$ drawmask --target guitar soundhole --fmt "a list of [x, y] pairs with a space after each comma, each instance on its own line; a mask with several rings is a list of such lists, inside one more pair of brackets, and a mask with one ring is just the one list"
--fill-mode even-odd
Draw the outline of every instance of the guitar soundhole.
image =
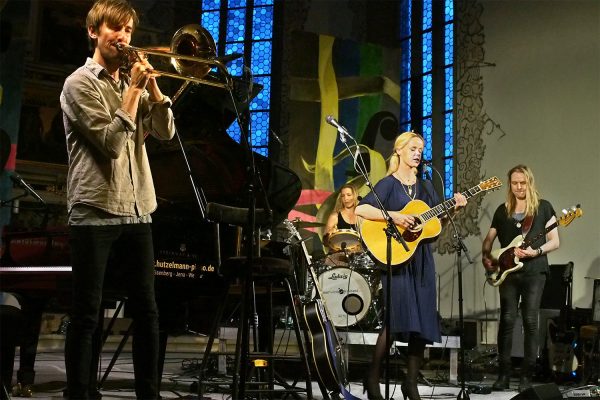
[[402, 235], [405, 241], [409, 242], [413, 242], [419, 238], [421, 236], [423, 225], [422, 221], [416, 216], [415, 217], [415, 223], [410, 227], [402, 233]]

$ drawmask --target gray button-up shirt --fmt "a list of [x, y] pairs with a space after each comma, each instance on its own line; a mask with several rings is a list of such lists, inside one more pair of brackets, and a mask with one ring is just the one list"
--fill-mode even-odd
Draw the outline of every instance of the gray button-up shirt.
[[97, 208], [113, 216], [136, 217], [148, 215], [156, 209], [157, 205], [152, 176], [144, 142], [148, 133], [162, 140], [170, 139], [176, 134], [170, 99], [165, 96], [162, 102], [154, 103], [150, 101], [146, 90], [141, 97], [136, 121], [132, 120], [129, 114], [121, 109], [123, 92], [129, 87], [124, 77], [119, 82], [115, 81], [101, 65], [88, 58], [84, 66], [80, 67], [66, 79], [60, 98], [65, 128], [69, 165], [67, 183], [67, 205], [69, 214], [76, 204]]

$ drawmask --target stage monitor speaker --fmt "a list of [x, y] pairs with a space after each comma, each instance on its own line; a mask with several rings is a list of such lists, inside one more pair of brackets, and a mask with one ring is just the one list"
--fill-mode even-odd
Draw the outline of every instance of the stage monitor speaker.
[[527, 389], [522, 392], [511, 398], [511, 400], [562, 400], [563, 398], [561, 393], [557, 385], [553, 383], [549, 383], [547, 384], [535, 385]]

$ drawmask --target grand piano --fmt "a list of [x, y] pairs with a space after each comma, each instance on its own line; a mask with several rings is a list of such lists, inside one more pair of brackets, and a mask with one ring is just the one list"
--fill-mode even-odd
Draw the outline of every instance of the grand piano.
[[[199, 85], [189, 85], [173, 106], [178, 131], [186, 157], [176, 139], [166, 143], [147, 142], [148, 150], [159, 206], [153, 217], [157, 300], [160, 308], [163, 355], [167, 336], [179, 319], [179, 311], [186, 302], [199, 297], [212, 297], [224, 286], [218, 270], [222, 259], [239, 254], [241, 239], [240, 228], [219, 220], [220, 214], [208, 215], [206, 205], [220, 205], [235, 212], [237, 217], [250, 206], [249, 188], [253, 188], [252, 194], [259, 212], [261, 228], [270, 228], [282, 221], [293, 207], [300, 195], [301, 185], [299, 178], [293, 171], [258, 154], [253, 153], [253, 161], [264, 190], [256, 179], [253, 183], [248, 172], [251, 162], [250, 153], [227, 135], [226, 130], [236, 120], [235, 109], [245, 110], [254, 96], [261, 90], [261, 86], [234, 78], [233, 96], [235, 107], [225, 89]], [[22, 346], [18, 381], [25, 384], [33, 384], [35, 356], [38, 340], [41, 315], [51, 301], [56, 304], [56, 298], [64, 305], [70, 290], [70, 269], [67, 249], [68, 234], [65, 230], [54, 232], [30, 230], [26, 232], [5, 232], [3, 236], [5, 251], [0, 264], [0, 291], [15, 293], [27, 304], [24, 308], [29, 320], [25, 341], [28, 345]], [[15, 259], [13, 246], [23, 242], [23, 238], [47, 244], [35, 257]], [[189, 171], [203, 200], [199, 206]], [[213, 318], [208, 311], [203, 320]], [[113, 260], [118, 265], [119, 259], [117, 255]], [[206, 321], [207, 329], [211, 321]]]

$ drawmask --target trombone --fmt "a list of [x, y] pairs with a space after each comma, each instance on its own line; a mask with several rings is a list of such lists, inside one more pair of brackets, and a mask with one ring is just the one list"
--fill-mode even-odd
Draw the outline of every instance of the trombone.
[[[208, 31], [199, 25], [195, 24], [190, 24], [182, 27], [175, 33], [171, 42], [170, 52], [136, 47], [121, 43], [115, 43], [116, 48], [129, 59], [141, 60], [140, 53], [171, 58], [171, 63], [178, 73], [156, 70], [155, 72], [163, 76], [185, 80], [187, 84], [191, 82], [228, 89], [232, 89], [232, 80], [226, 66], [216, 55], [216, 44]], [[214, 66], [225, 76], [225, 82], [205, 78]]]

